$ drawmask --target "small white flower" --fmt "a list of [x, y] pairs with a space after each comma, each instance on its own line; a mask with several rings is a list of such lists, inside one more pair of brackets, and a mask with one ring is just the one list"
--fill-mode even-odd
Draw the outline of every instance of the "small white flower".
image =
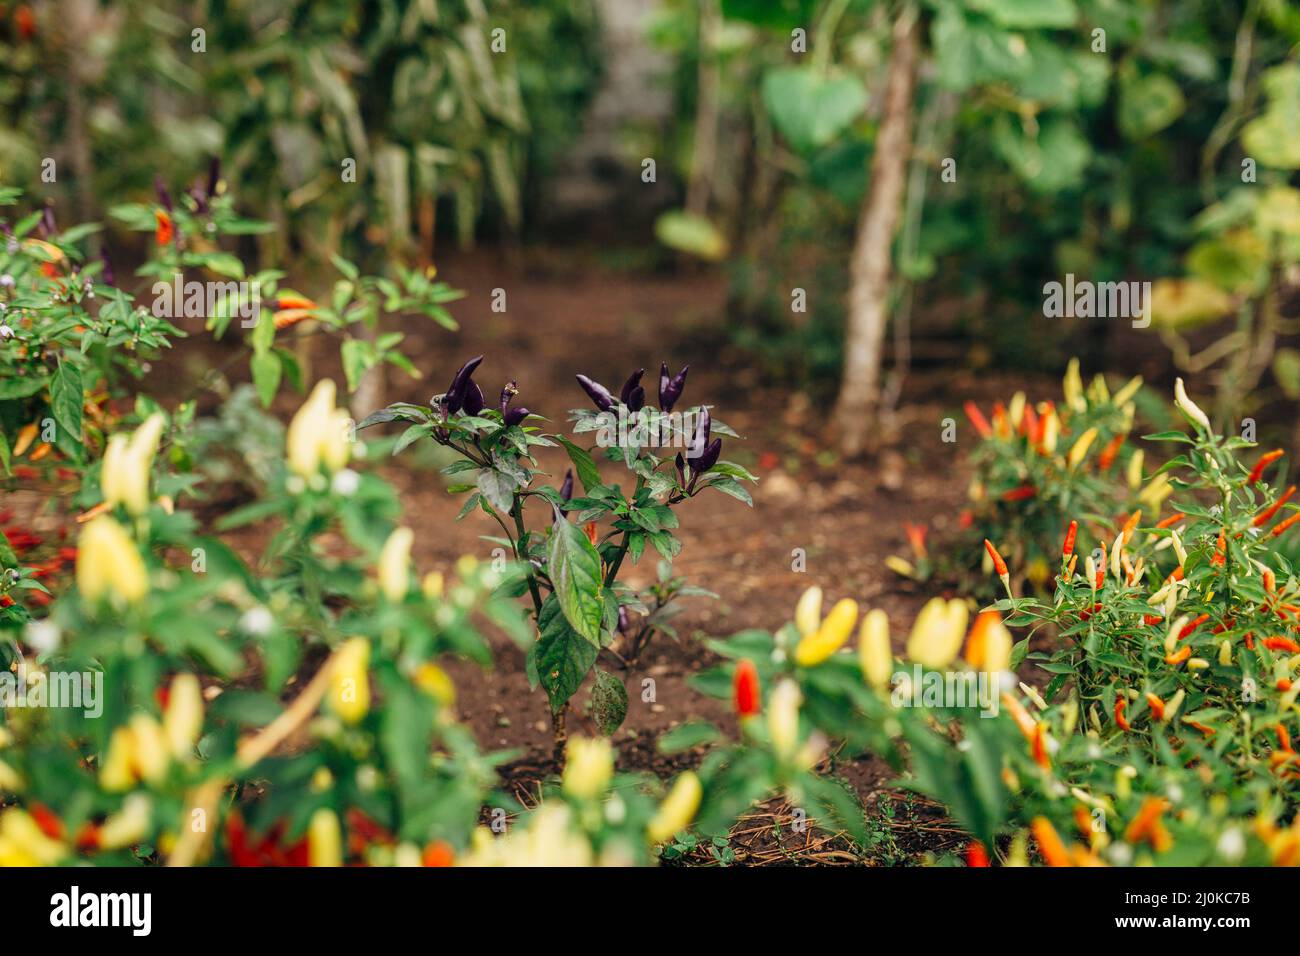
[[1216, 850], [1219, 855], [1230, 862], [1236, 863], [1244, 856], [1246, 849], [1246, 844], [1244, 836], [1241, 830], [1234, 827], [1224, 831], [1219, 838], [1216, 845]]
[[45, 654], [55, 651], [61, 643], [61, 630], [57, 624], [49, 620], [38, 620], [27, 623], [24, 632], [24, 642], [39, 654]]
[[620, 825], [626, 819], [626, 805], [620, 797], [616, 795], [609, 799], [605, 805], [605, 817], [610, 824], [616, 826]]
[[13, 337], [14, 333], [12, 329], [8, 326], [0, 323], [0, 338], [7, 339]]
[[346, 468], [336, 472], [332, 479], [331, 486], [334, 493], [344, 497], [350, 497], [358, 490], [360, 482], [360, 476], [356, 471]]
[[274, 617], [268, 609], [260, 605], [250, 609], [243, 614], [239, 620], [239, 627], [242, 632], [252, 637], [261, 637], [269, 634], [274, 624]]
[[14, 288], [15, 284], [15, 280], [12, 275], [7, 273], [0, 276], [0, 287], [9, 288]]

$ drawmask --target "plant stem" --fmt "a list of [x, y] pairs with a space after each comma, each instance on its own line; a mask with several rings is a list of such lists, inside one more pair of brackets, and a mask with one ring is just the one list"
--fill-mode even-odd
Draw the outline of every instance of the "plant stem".
[[542, 601], [533, 566], [526, 553], [521, 554], [520, 549], [528, 535], [522, 519], [522, 505], [519, 498], [515, 498], [511, 513], [514, 520], [518, 538], [513, 541], [516, 558], [525, 562], [528, 569], [527, 573], [528, 583], [537, 616], [540, 617]]

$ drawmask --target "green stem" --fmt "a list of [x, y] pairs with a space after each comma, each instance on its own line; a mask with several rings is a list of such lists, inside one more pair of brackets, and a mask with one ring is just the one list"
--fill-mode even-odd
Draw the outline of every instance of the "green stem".
[[522, 519], [522, 504], [517, 497], [511, 510], [518, 536], [513, 542], [516, 558], [525, 562], [529, 587], [537, 616], [540, 617], [542, 601], [533, 566], [526, 553], [521, 554], [520, 550], [527, 536], [527, 532]]

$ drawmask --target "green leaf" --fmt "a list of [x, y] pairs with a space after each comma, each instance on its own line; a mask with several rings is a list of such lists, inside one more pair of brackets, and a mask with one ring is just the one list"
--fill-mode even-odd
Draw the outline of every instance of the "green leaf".
[[76, 365], [61, 362], [50, 384], [52, 412], [58, 428], [55, 444], [72, 458], [79, 458], [83, 447], [82, 432], [82, 419], [84, 398], [81, 371]]
[[1079, 14], [1072, 0], [966, 0], [966, 7], [988, 15], [996, 24], [1013, 29], [1046, 28], [1064, 28], [1073, 26]]
[[547, 693], [553, 713], [557, 713], [576, 691], [595, 662], [599, 648], [577, 634], [569, 624], [555, 596], [551, 594], [544, 602], [538, 619], [539, 637], [529, 654], [530, 670]]
[[861, 116], [868, 100], [867, 90], [859, 79], [850, 75], [829, 76], [814, 67], [795, 66], [772, 69], [765, 74], [762, 85], [763, 99], [775, 126], [796, 149], [806, 152], [828, 145]]
[[503, 513], [510, 513], [514, 503], [514, 493], [518, 486], [516, 480], [505, 473], [491, 469], [480, 469], [477, 478], [477, 486], [482, 495], [494, 508]]
[[563, 519], [555, 522], [548, 547], [548, 572], [555, 589], [555, 596], [565, 617], [576, 632], [599, 648], [603, 606], [600, 556], [584, 532], [575, 525]]
[[1135, 140], [1148, 137], [1167, 127], [1179, 118], [1185, 110], [1185, 100], [1179, 87], [1172, 79], [1162, 74], [1152, 74], [1146, 77], [1126, 79], [1122, 72], [1117, 120], [1120, 129], [1127, 138]]
[[626, 688], [621, 680], [598, 668], [595, 672], [595, 679], [590, 696], [590, 708], [591, 716], [598, 730], [605, 736], [612, 736], [622, 724], [626, 716], [628, 708], [628, 697]]
[[1279, 385], [1288, 398], [1294, 400], [1300, 397], [1300, 352], [1294, 349], [1282, 348], [1277, 351], [1273, 360], [1273, 370]]
[[256, 352], [250, 361], [250, 368], [255, 389], [264, 408], [269, 408], [278, 392], [283, 370], [282, 362], [274, 351]]
[[593, 488], [601, 484], [601, 478], [597, 467], [591, 454], [564, 436], [556, 436], [557, 440], [565, 449], [575, 468], [576, 473], [584, 489], [589, 492]]
[[699, 721], [691, 721], [683, 724], [661, 735], [658, 739], [656, 746], [661, 753], [672, 754], [687, 750], [722, 739], [722, 734], [710, 723]]
[[375, 362], [374, 351], [370, 344], [362, 340], [349, 338], [343, 342], [340, 348], [340, 354], [350, 392], [355, 392], [358, 387], [361, 377]]

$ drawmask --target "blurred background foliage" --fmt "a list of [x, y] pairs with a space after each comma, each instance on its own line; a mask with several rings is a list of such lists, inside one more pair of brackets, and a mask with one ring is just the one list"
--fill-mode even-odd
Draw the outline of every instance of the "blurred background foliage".
[[[1300, 349], [1295, 342], [1300, 199], [1293, 180], [1300, 165], [1300, 9], [1286, 0], [583, 0], [337, 0], [206, 0], [199, 2], [40, 0], [6, 5], [0, 19], [0, 176], [95, 219], [109, 203], [147, 195], [156, 172], [175, 185], [200, 175], [215, 154], [248, 213], [282, 227], [256, 239], [266, 256], [432, 256], [438, 235], [463, 246], [480, 237], [572, 241], [553, 211], [557, 177], [589, 175], [571, 164], [594, 103], [629, 53], [603, 36], [607, 23], [635, 14], [642, 46], [661, 62], [652, 93], [668, 98], [663, 112], [626, 110], [617, 165], [633, 191], [646, 156], [658, 162], [657, 198], [647, 217], [620, 201], [588, 212], [631, 246], [659, 244], [658, 262], [683, 269], [697, 259], [726, 269], [732, 334], [769, 375], [830, 395], [842, 370], [851, 251], [867, 198], [896, 21], [916, 17], [918, 50], [904, 191], [891, 257], [885, 406], [895, 399], [908, 363], [961, 363], [973, 368], [1060, 369], [1071, 354], [1093, 367], [1114, 361], [1130, 334], [1112, 319], [1044, 319], [1042, 286], [1069, 273], [1091, 281], [1154, 280], [1154, 354], [1217, 385], [1221, 422], [1277, 397], [1300, 400]], [[356, 188], [338, 188], [346, 159], [356, 159]], [[58, 163], [58, 182], [38, 187], [47, 155]]]
[[43, 158], [54, 157], [58, 174], [47, 195], [73, 201], [84, 219], [102, 215], [105, 201], [150, 192], [156, 173], [172, 184], [193, 179], [218, 155], [231, 187], [256, 215], [281, 227], [266, 236], [268, 260], [295, 254], [322, 260], [327, 253], [431, 252], [440, 226], [467, 246], [479, 230], [521, 231], [526, 209], [538, 203], [538, 183], [580, 128], [580, 117], [601, 75], [595, 7], [585, 0], [538, 0], [524, 4], [498, 4], [483, 0], [338, 0], [234, 0], [175, 4], [140, 0], [61, 0], [8, 9], [0, 51], [0, 162], [5, 180], [40, 184]]

